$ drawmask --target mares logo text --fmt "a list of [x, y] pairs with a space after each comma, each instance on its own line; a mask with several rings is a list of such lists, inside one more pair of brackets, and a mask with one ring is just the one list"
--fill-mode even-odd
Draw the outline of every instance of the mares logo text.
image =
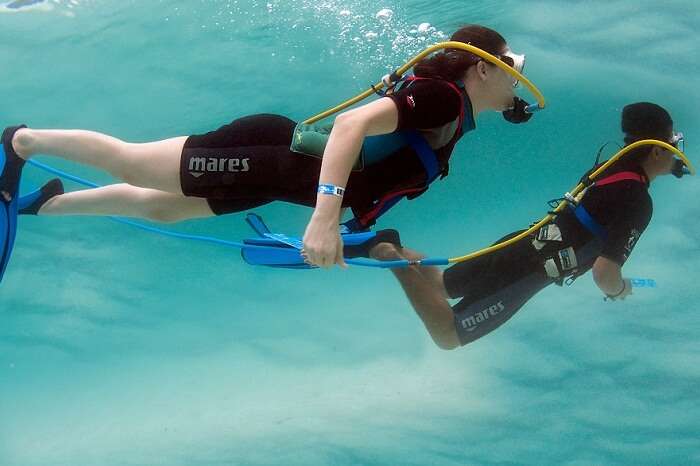
[[199, 177], [208, 172], [218, 173], [225, 172], [233, 173], [250, 171], [249, 162], [250, 158], [232, 158], [210, 157], [192, 157], [189, 161], [189, 173], [194, 177]]
[[461, 321], [462, 326], [468, 331], [470, 332], [476, 329], [476, 326], [480, 323], [502, 312], [505, 308], [502, 301], [501, 301], [477, 313], [466, 318]]

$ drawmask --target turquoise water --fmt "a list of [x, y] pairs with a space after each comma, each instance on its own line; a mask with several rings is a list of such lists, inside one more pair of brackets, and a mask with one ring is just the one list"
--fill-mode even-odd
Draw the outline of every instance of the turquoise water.
[[[13, 261], [0, 294], [0, 465], [595, 465], [688, 464], [700, 462], [700, 355], [697, 275], [700, 271], [697, 179], [664, 179], [654, 183], [655, 217], [625, 268], [628, 275], [656, 278], [659, 288], [639, 291], [624, 303], [605, 303], [588, 276], [567, 289], [547, 288], [500, 330], [454, 353], [436, 350], [389, 272], [363, 269], [297, 272], [252, 268], [242, 263], [236, 251], [160, 238], [97, 218], [23, 218]], [[430, 43], [437, 42], [465, 22], [483, 23], [501, 31], [516, 51], [528, 53], [527, 75], [544, 91], [550, 106], [526, 125], [511, 126], [495, 115], [484, 116], [454, 154], [451, 175], [423, 196], [390, 212], [381, 226], [398, 228], [407, 244], [436, 256], [455, 255], [472, 250], [543, 215], [546, 201], [567, 191], [590, 164], [601, 142], [620, 139], [618, 116], [624, 104], [645, 99], [665, 105], [686, 135], [688, 156], [695, 157], [698, 128], [698, 4], [689, 0], [668, 2], [442, 1], [172, 1], [55, 0], [15, 10], [0, 1], [0, 51], [5, 63], [0, 84], [0, 121], [52, 128], [87, 128], [138, 142], [204, 131], [249, 113], [274, 112], [300, 119], [349, 97]], [[241, 216], [176, 224], [177, 230], [237, 239], [250, 235]], [[289, 233], [302, 232], [311, 210], [278, 203], [255, 210]], [[45, 158], [49, 163], [105, 184], [111, 179], [91, 169]], [[47, 180], [47, 174], [28, 168], [23, 182], [26, 190]], [[375, 17], [385, 7], [394, 15]]]

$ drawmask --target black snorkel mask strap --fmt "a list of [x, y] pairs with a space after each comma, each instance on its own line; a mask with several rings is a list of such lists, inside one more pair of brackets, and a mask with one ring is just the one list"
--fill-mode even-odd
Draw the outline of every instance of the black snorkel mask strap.
[[[609, 142], [604, 143], [599, 149], [597, 153], [594, 165], [594, 168], [598, 166], [600, 162], [600, 158], [603, 152], [607, 146], [611, 144], [616, 144], [612, 141], [607, 141]], [[617, 145], [619, 150], [623, 147], [618, 144]]]

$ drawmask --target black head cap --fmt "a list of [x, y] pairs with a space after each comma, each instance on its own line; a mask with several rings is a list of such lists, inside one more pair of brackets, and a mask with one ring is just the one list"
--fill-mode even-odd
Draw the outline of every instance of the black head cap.
[[625, 134], [625, 140], [628, 144], [634, 141], [645, 139], [656, 139], [664, 141], [668, 139], [673, 128], [673, 122], [669, 113], [662, 107], [656, 104], [645, 102], [641, 102], [625, 106], [622, 113], [622, 120], [621, 124], [622, 130]]

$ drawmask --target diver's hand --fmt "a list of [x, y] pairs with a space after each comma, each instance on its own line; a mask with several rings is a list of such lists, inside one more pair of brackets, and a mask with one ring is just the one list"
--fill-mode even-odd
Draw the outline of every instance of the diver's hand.
[[529, 121], [533, 114], [525, 111], [529, 104], [524, 100], [516, 96], [513, 102], [513, 107], [503, 112], [502, 111], [504, 119], [512, 123], [517, 124], [523, 123]]
[[622, 290], [618, 294], [614, 295], [607, 295], [604, 301], [613, 301], [624, 300], [628, 296], [632, 294], [632, 285], [631, 280], [627, 278], [622, 279], [623, 286]]
[[325, 218], [315, 212], [310, 221], [306, 229], [303, 240], [304, 247], [301, 252], [307, 263], [320, 267], [327, 268], [337, 264], [343, 268], [347, 267], [343, 257], [343, 243], [340, 235], [338, 221], [337, 217]]

